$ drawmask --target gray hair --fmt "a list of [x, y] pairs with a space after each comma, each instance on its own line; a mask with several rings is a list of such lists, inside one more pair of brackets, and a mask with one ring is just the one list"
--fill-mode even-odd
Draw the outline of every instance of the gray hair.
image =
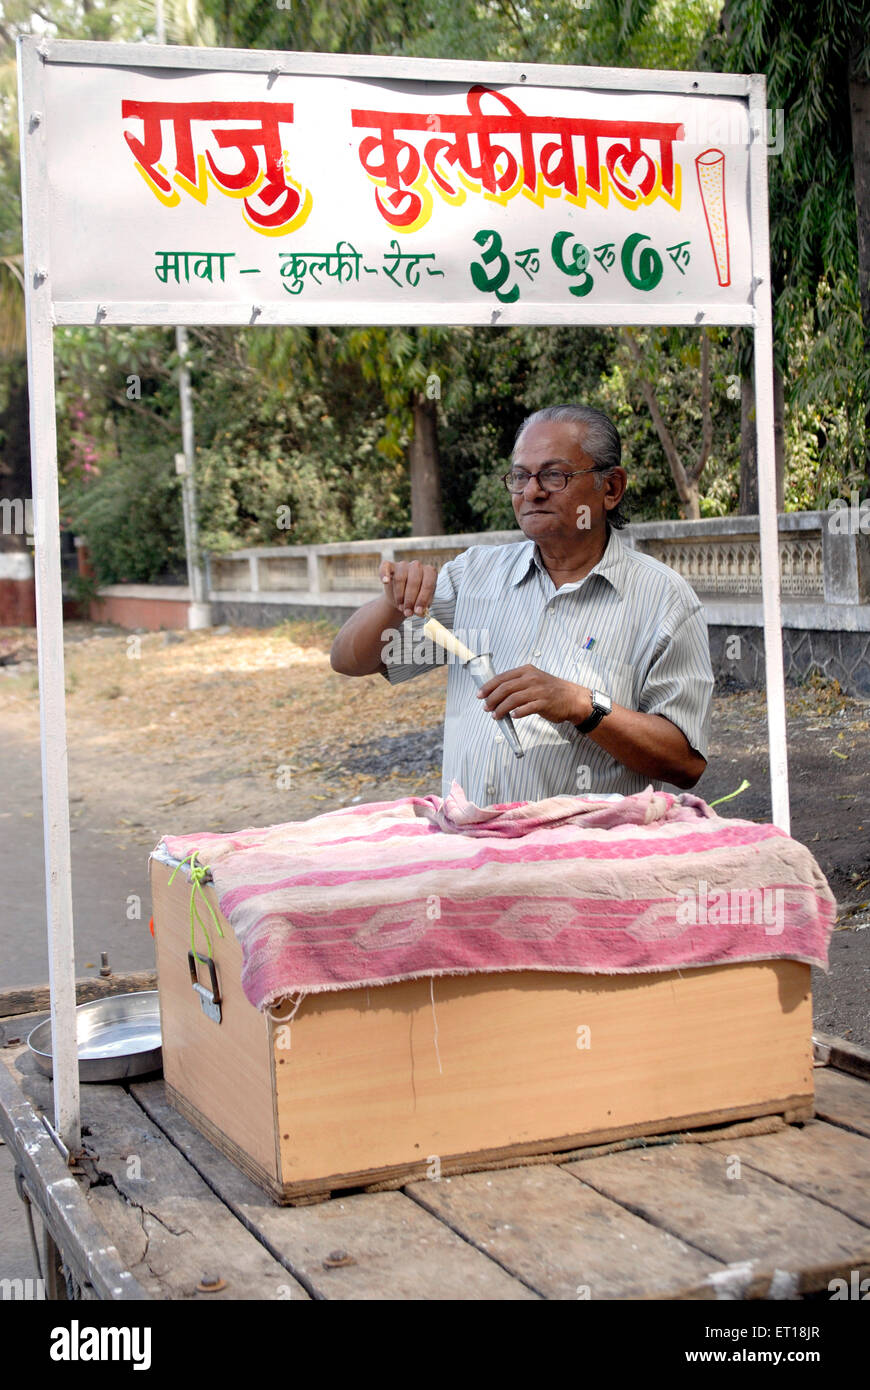
[[[519, 427], [514, 443], [514, 451], [526, 430], [533, 425], [546, 422], [575, 424], [583, 427], [582, 447], [603, 475], [621, 466], [622, 447], [620, 435], [610, 418], [597, 409], [578, 404], [566, 404], [543, 408], [528, 416]], [[607, 524], [617, 529], [624, 528], [628, 519], [623, 510], [623, 500], [607, 514]], [[601, 484], [597, 475], [594, 486], [599, 489]]]

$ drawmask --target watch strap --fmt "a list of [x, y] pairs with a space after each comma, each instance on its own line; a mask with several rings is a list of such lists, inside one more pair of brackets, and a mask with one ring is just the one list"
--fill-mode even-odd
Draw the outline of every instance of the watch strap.
[[584, 721], [576, 726], [578, 731], [585, 734], [594, 730], [605, 716], [611, 711], [603, 706], [598, 704], [596, 700], [597, 692], [593, 690], [592, 695], [593, 708], [590, 716]]

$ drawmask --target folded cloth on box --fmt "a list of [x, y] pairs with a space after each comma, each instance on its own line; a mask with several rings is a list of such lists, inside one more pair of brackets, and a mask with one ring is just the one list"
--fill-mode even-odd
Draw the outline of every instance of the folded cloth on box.
[[809, 850], [772, 825], [719, 817], [700, 797], [652, 790], [605, 803], [572, 796], [484, 808], [470, 804], [455, 782], [448, 797], [412, 797], [345, 808], [303, 821], [241, 831], [164, 837], [154, 854], [181, 862], [197, 850], [198, 863], [209, 866], [222, 912], [234, 929], [243, 949], [242, 987], [250, 1003], [263, 1010], [290, 994], [380, 985], [415, 977], [528, 970], [593, 973], [645, 972], [769, 958], [790, 958], [827, 968], [827, 948], [837, 906], [825, 878]]

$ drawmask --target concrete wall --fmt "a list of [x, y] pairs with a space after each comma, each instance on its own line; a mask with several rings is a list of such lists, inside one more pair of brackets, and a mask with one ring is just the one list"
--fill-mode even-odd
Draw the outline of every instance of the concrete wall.
[[186, 629], [188, 625], [189, 591], [186, 587], [135, 585], [108, 586], [99, 591], [99, 598], [91, 603], [90, 618], [99, 623], [114, 623], [126, 629], [142, 628], [151, 631], [166, 629]]
[[[783, 626], [783, 653], [786, 682], [797, 684], [815, 672], [837, 681], [845, 692], [854, 696], [870, 696], [870, 632], [850, 632], [793, 628]], [[748, 627], [732, 624], [721, 626], [710, 623], [708, 618], [708, 631], [713, 670], [722, 689], [763, 689], [765, 685], [765, 670], [763, 631], [760, 626]]]

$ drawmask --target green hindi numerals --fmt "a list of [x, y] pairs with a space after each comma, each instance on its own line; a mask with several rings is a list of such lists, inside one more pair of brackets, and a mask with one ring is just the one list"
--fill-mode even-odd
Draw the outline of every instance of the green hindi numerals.
[[[621, 248], [620, 261], [622, 272], [627, 282], [633, 289], [648, 293], [657, 287], [663, 277], [663, 263], [661, 255], [652, 245], [643, 245], [651, 240], [646, 234], [636, 233], [626, 238]], [[576, 297], [585, 297], [593, 289], [594, 279], [589, 270], [590, 252], [569, 230], [555, 233], [551, 247], [552, 258], [557, 270], [579, 282], [570, 286], [569, 292]], [[615, 259], [612, 243], [603, 243], [594, 251], [594, 257], [605, 272], [609, 271]], [[688, 264], [688, 243], [681, 243], [679, 247], [669, 248], [669, 252], [682, 252], [685, 263]], [[672, 254], [678, 269], [683, 273], [682, 267]]]
[[628, 237], [622, 246], [621, 261], [622, 269], [626, 279], [632, 287], [642, 291], [652, 291], [662, 279], [663, 269], [662, 258], [652, 246], [644, 246], [635, 258], [635, 252], [642, 242], [647, 242], [651, 239], [644, 234], [636, 233]]
[[493, 292], [502, 303], [515, 303], [520, 297], [519, 287], [515, 284], [505, 292], [503, 288], [511, 272], [510, 262], [503, 250], [501, 237], [495, 230], [481, 230], [475, 234], [474, 241], [485, 249], [481, 256], [482, 265], [476, 262], [470, 264], [471, 279], [475, 287], [482, 292]]
[[590, 293], [594, 284], [594, 278], [588, 270], [589, 254], [588, 248], [577, 240], [570, 251], [570, 264], [566, 259], [565, 253], [568, 240], [574, 235], [570, 232], [558, 232], [553, 239], [551, 249], [552, 258], [557, 268], [569, 277], [582, 277], [578, 284], [570, 286], [569, 292], [576, 297], [584, 297]]

